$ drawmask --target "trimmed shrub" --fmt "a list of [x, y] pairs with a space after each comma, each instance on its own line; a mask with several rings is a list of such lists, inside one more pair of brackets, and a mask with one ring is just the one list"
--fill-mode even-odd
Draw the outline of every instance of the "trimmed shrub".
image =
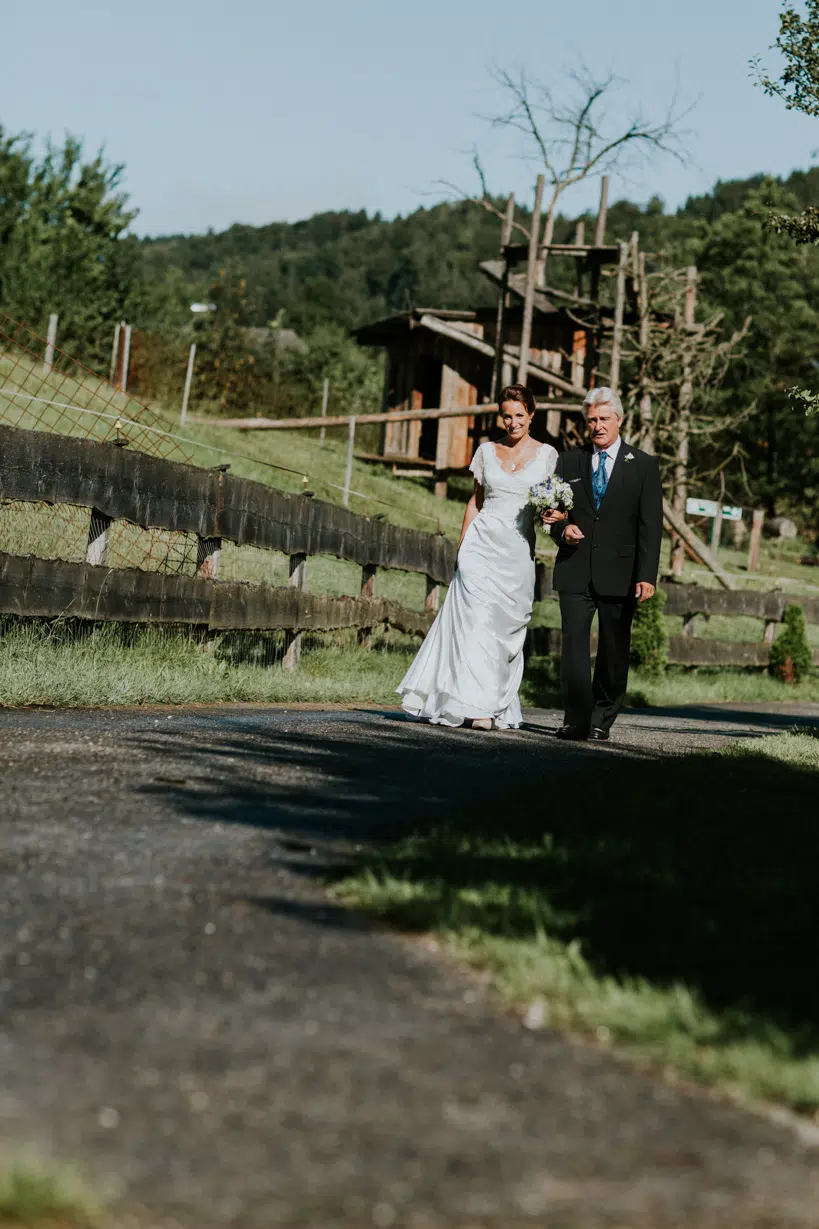
[[784, 629], [771, 647], [769, 662], [769, 669], [772, 674], [787, 683], [797, 683], [810, 672], [812, 665], [812, 654], [807, 637], [805, 616], [800, 606], [792, 604], [786, 607], [783, 620]]
[[647, 601], [637, 605], [632, 628], [630, 663], [652, 677], [659, 677], [665, 672], [668, 662], [667, 658], [668, 640], [663, 611], [666, 603], [666, 594], [658, 589], [653, 597]]

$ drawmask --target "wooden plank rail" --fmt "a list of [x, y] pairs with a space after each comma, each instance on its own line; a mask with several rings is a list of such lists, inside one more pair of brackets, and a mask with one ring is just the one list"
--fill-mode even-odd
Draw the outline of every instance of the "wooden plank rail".
[[430, 612], [408, 610], [389, 600], [313, 595], [293, 586], [282, 587], [222, 581], [128, 569], [117, 569], [0, 553], [0, 613], [45, 618], [75, 617], [83, 619], [164, 624], [190, 624], [221, 630], [331, 631], [347, 628], [371, 628], [385, 623], [411, 635], [425, 635], [434, 617]]
[[[670, 636], [668, 643], [668, 659], [670, 664], [692, 666], [737, 667], [766, 668], [769, 660], [769, 646], [763, 642], [755, 643], [731, 642], [683, 636]], [[560, 629], [542, 628], [530, 629], [527, 654], [540, 656], [559, 655], [561, 650], [562, 636]], [[814, 665], [819, 665], [819, 650], [813, 650]], [[592, 637], [592, 652], [596, 651], [596, 637]]]
[[439, 583], [448, 584], [454, 571], [455, 545], [445, 536], [399, 526], [298, 494], [290, 494], [254, 481], [157, 458], [104, 443], [67, 436], [0, 426], [0, 499], [27, 502], [65, 503], [87, 507], [112, 520], [125, 519], [143, 528], [156, 528], [195, 534], [206, 540], [220, 539], [293, 555], [329, 554], [367, 566], [392, 568], [429, 575]]
[[781, 622], [787, 605], [796, 604], [802, 608], [809, 623], [819, 623], [819, 599], [801, 595], [788, 594], [778, 590], [773, 592], [707, 589], [688, 584], [670, 584], [662, 586], [667, 599], [665, 614], [688, 616], [697, 614], [753, 617], [769, 622]]
[[[225, 473], [167, 461], [105, 443], [0, 425], [0, 500], [75, 505], [89, 509], [89, 535], [85, 564], [0, 553], [0, 613], [24, 616], [195, 625], [217, 630], [285, 630], [289, 664], [298, 664], [300, 632], [356, 628], [366, 645], [372, 628], [385, 624], [411, 635], [425, 636], [438, 608], [441, 586], [451, 582], [455, 564], [455, 545], [444, 536], [392, 525], [301, 494], [291, 494]], [[665, 582], [666, 614], [683, 616], [685, 635], [669, 637], [669, 659], [673, 664], [765, 667], [777, 627], [790, 603], [801, 606], [809, 623], [819, 624], [819, 597], [736, 589], [736, 577], [725, 577], [732, 588], [707, 589], [694, 585]], [[143, 528], [195, 534], [198, 538], [196, 576], [105, 567], [110, 524], [123, 519]], [[218, 580], [222, 540], [288, 554], [292, 583], [281, 587]], [[339, 597], [307, 593], [305, 583], [308, 556], [326, 553], [361, 565], [360, 596]], [[425, 575], [426, 609], [413, 611], [374, 596], [378, 568], [393, 568]], [[697, 622], [710, 616], [752, 617], [763, 623], [757, 643], [732, 643], [696, 636]], [[537, 562], [536, 600], [553, 599], [551, 559], [541, 556]], [[528, 652], [559, 652], [560, 632], [533, 629]], [[701, 554], [708, 550], [696, 539]]]

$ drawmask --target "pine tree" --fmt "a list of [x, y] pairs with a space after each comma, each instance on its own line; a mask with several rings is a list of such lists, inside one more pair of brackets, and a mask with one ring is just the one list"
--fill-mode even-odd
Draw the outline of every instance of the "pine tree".
[[664, 673], [668, 664], [667, 657], [668, 639], [663, 611], [666, 603], [666, 594], [658, 589], [652, 598], [636, 606], [632, 630], [630, 660], [632, 665], [637, 667], [649, 676], [658, 677]]
[[769, 671], [787, 683], [796, 683], [806, 676], [812, 668], [812, 654], [807, 638], [805, 615], [801, 607], [791, 604], [786, 607], [784, 614], [784, 630], [771, 647], [769, 662]]

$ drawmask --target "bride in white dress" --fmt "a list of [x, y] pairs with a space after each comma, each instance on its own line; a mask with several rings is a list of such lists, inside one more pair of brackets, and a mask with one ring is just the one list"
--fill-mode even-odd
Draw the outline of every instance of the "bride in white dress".
[[[523, 720], [518, 696], [523, 670], [523, 649], [534, 598], [534, 511], [528, 503], [530, 487], [553, 474], [558, 454], [554, 448], [531, 439], [530, 430], [535, 404], [533, 393], [521, 384], [505, 387], [500, 398], [500, 412], [507, 435], [498, 443], [486, 442], [479, 447], [470, 466], [476, 484], [466, 510], [458, 551], [456, 571], [441, 609], [410, 668], [397, 689], [407, 714], [438, 724], [460, 727], [468, 719], [476, 729], [518, 728]], [[547, 522], [562, 516], [550, 513]]]

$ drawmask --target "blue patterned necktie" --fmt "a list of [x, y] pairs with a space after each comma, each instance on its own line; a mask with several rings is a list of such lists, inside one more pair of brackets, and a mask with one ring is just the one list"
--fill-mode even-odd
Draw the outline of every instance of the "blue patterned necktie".
[[608, 478], [606, 468], [607, 452], [601, 451], [598, 457], [598, 465], [596, 470], [593, 475], [592, 484], [593, 494], [596, 508], [599, 509], [600, 505], [605, 494], [608, 483]]

